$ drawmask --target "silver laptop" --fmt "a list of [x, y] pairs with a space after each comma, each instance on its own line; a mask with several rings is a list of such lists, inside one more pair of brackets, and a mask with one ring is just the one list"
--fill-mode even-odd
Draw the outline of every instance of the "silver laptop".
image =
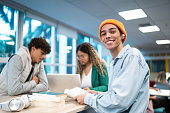
[[51, 92], [63, 93], [65, 89], [69, 89], [77, 87], [81, 87], [80, 76], [79, 74], [47, 74], [48, 83], [49, 89]]

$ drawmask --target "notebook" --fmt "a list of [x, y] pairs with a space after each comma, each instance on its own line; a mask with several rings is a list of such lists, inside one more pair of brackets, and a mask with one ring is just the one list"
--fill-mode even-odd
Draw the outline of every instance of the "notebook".
[[48, 74], [47, 76], [50, 93], [51, 92], [64, 93], [64, 90], [67, 89], [71, 89], [77, 87], [81, 87], [80, 75], [78, 74]]
[[153, 89], [149, 89], [149, 91], [150, 95], [163, 96], [170, 96], [170, 90], [166, 90], [160, 89], [160, 91], [157, 91]]

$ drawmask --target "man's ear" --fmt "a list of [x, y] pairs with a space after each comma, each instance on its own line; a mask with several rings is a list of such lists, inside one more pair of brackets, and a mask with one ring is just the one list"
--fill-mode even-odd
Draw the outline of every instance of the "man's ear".
[[35, 46], [31, 47], [30, 53], [32, 53], [37, 49], [34, 47]]
[[34, 45], [31, 49], [33, 52], [35, 49]]

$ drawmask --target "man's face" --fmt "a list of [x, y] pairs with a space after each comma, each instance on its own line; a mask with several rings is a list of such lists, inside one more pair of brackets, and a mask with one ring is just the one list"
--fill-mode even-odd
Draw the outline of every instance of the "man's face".
[[117, 28], [118, 27], [112, 24], [106, 24], [102, 27], [101, 32], [101, 38], [104, 45], [108, 50], [115, 50], [121, 43], [122, 45], [122, 39], [125, 38], [121, 36], [120, 33], [119, 29]]
[[43, 60], [45, 59], [46, 55], [47, 54], [40, 49], [36, 49], [35, 47], [32, 47], [30, 54], [31, 56], [32, 62], [39, 63]]

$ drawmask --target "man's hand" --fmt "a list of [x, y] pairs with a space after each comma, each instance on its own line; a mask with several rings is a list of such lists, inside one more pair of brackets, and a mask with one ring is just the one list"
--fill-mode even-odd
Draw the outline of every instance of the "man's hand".
[[87, 90], [88, 93], [94, 94], [98, 94], [98, 92], [94, 90]]
[[157, 96], [150, 96], [149, 99], [152, 100], [156, 100], [157, 98]]
[[84, 99], [87, 93], [79, 95], [78, 94], [75, 98], [74, 96], [74, 101], [75, 99], [78, 103], [83, 105], [84, 103], [85, 105], [84, 100]]
[[85, 90], [89, 93], [94, 94], [98, 94], [98, 92], [93, 90], [91, 90], [87, 87], [83, 89]]
[[36, 82], [37, 85], [39, 83], [39, 79], [35, 74], [32, 79], [33, 80]]
[[149, 88], [155, 90], [157, 91], [160, 91], [160, 89], [152, 87]]
[[85, 90], [91, 90], [87, 87], [85, 88], [83, 89]]

